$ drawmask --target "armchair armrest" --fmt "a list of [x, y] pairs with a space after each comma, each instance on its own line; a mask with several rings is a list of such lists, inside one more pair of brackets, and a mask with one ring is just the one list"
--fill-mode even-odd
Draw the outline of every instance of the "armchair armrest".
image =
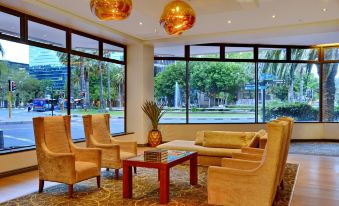
[[256, 148], [247, 147], [243, 147], [242, 149], [241, 147], [241, 151], [242, 153], [257, 154], [262, 155], [264, 153], [264, 149]]
[[260, 162], [256, 161], [252, 161], [236, 159], [227, 158], [223, 158], [222, 161], [222, 167], [225, 167], [237, 169], [243, 169], [248, 170], [257, 168], [260, 164]]
[[73, 153], [55, 153], [49, 150], [45, 147], [43, 145], [42, 150], [44, 151], [37, 152], [38, 157], [39, 177], [40, 178], [46, 180], [60, 182], [69, 184], [73, 184], [75, 181], [75, 154]]
[[120, 160], [120, 146], [117, 144], [102, 144], [95, 141], [94, 138], [91, 138], [91, 136], [89, 137], [92, 139], [92, 143], [95, 148], [101, 149], [102, 153], [102, 160], [105, 159], [109, 159], [113, 161], [116, 160]]
[[77, 161], [81, 161], [94, 163], [99, 166], [97, 167], [100, 168], [101, 168], [101, 158], [102, 153], [101, 149], [93, 148], [77, 148], [79, 147], [75, 148], [75, 158]]
[[137, 155], [137, 142], [135, 141], [131, 141], [117, 140], [113, 138], [111, 138], [112, 142], [119, 145], [120, 146], [120, 150], [126, 152], [133, 153], [133, 154]]
[[232, 153], [232, 158], [245, 160], [256, 161], [261, 161], [262, 159], [262, 155], [254, 154], [243, 153], [239, 152], [241, 153]]

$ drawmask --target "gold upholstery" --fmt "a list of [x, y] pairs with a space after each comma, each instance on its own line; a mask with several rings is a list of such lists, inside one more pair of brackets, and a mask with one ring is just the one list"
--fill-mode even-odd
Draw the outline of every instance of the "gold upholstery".
[[69, 195], [72, 196], [73, 190], [73, 184], [78, 182], [84, 180], [94, 177], [98, 177], [98, 186], [99, 186], [101, 162], [101, 151], [98, 149], [87, 149], [79, 148], [73, 144], [70, 134], [70, 116], [54, 116], [52, 117], [39, 117], [33, 118], [33, 122], [36, 146], [36, 150], [39, 174], [39, 192], [42, 192], [44, 181], [50, 181], [64, 183], [69, 185]]
[[235, 149], [240, 149], [240, 148], [248, 145], [252, 139], [254, 135], [254, 133], [246, 132], [240, 132], [220, 131], [205, 131], [204, 134], [203, 146], [206, 147], [226, 148]]
[[268, 135], [269, 136], [266, 149], [263, 154], [263, 158], [259, 161], [252, 161], [232, 159], [223, 159], [222, 165], [226, 167], [217, 167], [211, 166], [208, 170], [208, 204], [217, 205], [258, 206], [256, 205], [265, 206], [271, 206], [273, 202], [276, 190], [276, 180], [278, 176], [280, 158], [283, 151], [282, 145], [287, 137], [286, 130], [288, 126], [286, 122], [280, 123], [267, 123]]
[[95, 115], [87, 115], [83, 116], [83, 121], [86, 139], [86, 143], [87, 147], [92, 148], [100, 148], [102, 151], [102, 162], [101, 166], [104, 168], [108, 168], [119, 169], [122, 167], [122, 160], [125, 159], [136, 156], [137, 154], [137, 143], [134, 141], [125, 141], [117, 140], [113, 139], [110, 132], [110, 127], [109, 122], [110, 114], [97, 114]]

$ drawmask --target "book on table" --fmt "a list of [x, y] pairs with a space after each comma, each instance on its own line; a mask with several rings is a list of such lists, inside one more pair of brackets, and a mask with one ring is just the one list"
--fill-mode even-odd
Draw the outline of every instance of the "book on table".
[[167, 161], [168, 153], [168, 151], [164, 149], [153, 149], [151, 150], [145, 151], [144, 154], [144, 159], [147, 161], [158, 161], [162, 162]]

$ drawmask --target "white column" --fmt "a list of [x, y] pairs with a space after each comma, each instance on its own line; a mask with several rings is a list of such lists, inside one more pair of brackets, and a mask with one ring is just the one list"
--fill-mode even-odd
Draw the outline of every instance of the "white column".
[[142, 105], [145, 100], [153, 100], [154, 96], [154, 89], [153, 85], [154, 79], [154, 50], [153, 46], [138, 44], [134, 44], [132, 45], [128, 45], [127, 52], [127, 105], [127, 132], [135, 132], [134, 136], [138, 143], [139, 144], [145, 144], [148, 142], [147, 138], [148, 132], [151, 128], [151, 124], [147, 117], [143, 112], [141, 108]]

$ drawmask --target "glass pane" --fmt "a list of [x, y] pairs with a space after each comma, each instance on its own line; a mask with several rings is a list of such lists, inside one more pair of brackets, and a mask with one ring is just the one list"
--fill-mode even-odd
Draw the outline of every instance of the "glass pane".
[[66, 33], [65, 31], [34, 22], [32, 21], [28, 21], [28, 38], [29, 40], [37, 42], [55, 46], [65, 48], [66, 46]]
[[20, 17], [19, 17], [2, 12], [0, 12], [0, 33], [6, 35], [16, 37], [20, 37]]
[[97, 55], [99, 54], [99, 42], [96, 40], [92, 39], [82, 36], [76, 34], [72, 34], [72, 50], [73, 50], [90, 54]]
[[[8, 41], [0, 40], [0, 43], [5, 52], [3, 57], [0, 61], [0, 109], [0, 126], [4, 133], [4, 145], [1, 149], [5, 149], [35, 145], [32, 123], [32, 118], [40, 116], [62, 115], [66, 114], [66, 109], [62, 106], [67, 92], [67, 68], [62, 60], [59, 59], [59, 54], [55, 51], [21, 44]], [[8, 80], [14, 81], [16, 85], [16, 90], [10, 93], [12, 99], [8, 100]], [[11, 117], [9, 117], [9, 105], [12, 108]], [[1, 124], [6, 124], [6, 127], [1, 127]]]
[[225, 47], [225, 58], [228, 59], [252, 59], [254, 58], [254, 54], [253, 49], [252, 47]]
[[318, 60], [318, 49], [291, 49], [291, 59], [294, 60]]
[[323, 121], [332, 122], [338, 122], [339, 120], [339, 72], [338, 74], [339, 67], [339, 63], [333, 63], [331, 64], [324, 64], [323, 77]]
[[104, 43], [103, 46], [103, 56], [106, 58], [122, 61], [124, 61], [124, 48], [115, 46], [113, 45]]
[[216, 46], [190, 46], [190, 57], [199, 58], [220, 58], [220, 47]]
[[189, 62], [190, 74], [190, 91], [189, 98], [190, 100], [189, 123], [224, 123], [247, 122], [255, 122], [255, 116], [255, 63], [241, 63], [205, 62]]
[[184, 57], [185, 55], [185, 47], [183, 46], [172, 46], [170, 47], [158, 47], [154, 49], [154, 56], [157, 57]]
[[186, 123], [186, 111], [185, 107], [186, 103], [185, 89], [186, 63], [183, 61], [168, 61], [162, 60], [160, 61], [154, 61], [154, 81], [155, 99], [158, 104], [163, 104], [167, 112], [161, 119], [160, 123]]
[[324, 49], [325, 53], [325, 60], [339, 60], [339, 48], [326, 48]]
[[286, 49], [276, 48], [259, 48], [259, 59], [276, 60], [286, 60]]
[[72, 66], [71, 71], [71, 107], [72, 121], [77, 121], [77, 123], [72, 125], [72, 137], [76, 139], [79, 138], [84, 138], [82, 119], [82, 115], [86, 114], [109, 113], [111, 114], [111, 133], [119, 133], [124, 132], [124, 108], [125, 104], [124, 99], [125, 92], [124, 83], [125, 79], [124, 72], [125, 72], [124, 67], [116, 64], [103, 62], [101, 63], [97, 60], [92, 59], [79, 56], [71, 55], [71, 62]]
[[319, 121], [319, 84], [318, 65], [314, 64], [298, 64], [268, 63], [259, 63], [259, 86], [258, 90], [259, 106], [258, 116], [260, 122], [266, 122], [281, 116], [289, 116], [295, 118], [296, 121]]

